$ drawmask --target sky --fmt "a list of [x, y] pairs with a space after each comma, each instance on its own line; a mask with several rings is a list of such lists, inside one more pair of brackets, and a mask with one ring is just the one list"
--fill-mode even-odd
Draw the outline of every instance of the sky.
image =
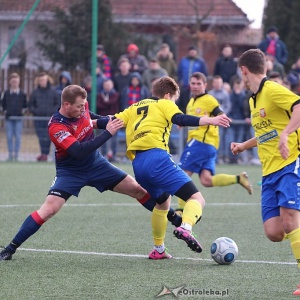
[[260, 28], [261, 26], [262, 17], [263, 13], [264, 5], [265, 0], [251, 0], [253, 1], [245, 0], [233, 0], [236, 4], [238, 6], [247, 14], [249, 21], [254, 20], [250, 27], [253, 28]]

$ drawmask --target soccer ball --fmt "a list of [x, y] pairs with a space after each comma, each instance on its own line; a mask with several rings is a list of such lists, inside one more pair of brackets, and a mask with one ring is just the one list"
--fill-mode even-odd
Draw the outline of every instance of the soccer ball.
[[221, 238], [216, 239], [211, 246], [211, 256], [215, 262], [216, 262], [221, 265], [226, 265], [230, 264], [234, 262], [238, 255], [238, 248], [235, 242], [231, 239], [227, 237], [219, 237]]

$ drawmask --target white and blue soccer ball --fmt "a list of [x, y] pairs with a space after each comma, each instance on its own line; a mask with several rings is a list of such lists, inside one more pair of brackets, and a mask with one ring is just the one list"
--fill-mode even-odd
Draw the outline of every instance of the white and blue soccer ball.
[[221, 265], [227, 265], [233, 263], [236, 259], [238, 255], [238, 248], [235, 242], [231, 239], [227, 237], [220, 237], [213, 242], [211, 246], [211, 256], [215, 262], [216, 262]]

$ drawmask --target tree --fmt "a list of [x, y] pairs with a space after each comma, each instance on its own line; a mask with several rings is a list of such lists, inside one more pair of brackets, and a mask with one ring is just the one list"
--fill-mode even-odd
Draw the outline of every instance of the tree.
[[[63, 69], [72, 69], [80, 67], [86, 69], [90, 69], [91, 51], [91, 39], [92, 17], [92, 0], [77, 0], [68, 10], [64, 10], [56, 6], [54, 13], [54, 20], [55, 26], [44, 24], [41, 25], [40, 30], [42, 37], [37, 43], [38, 48], [42, 51], [43, 55], [52, 62], [52, 67], [58, 64]], [[98, 37], [98, 43], [103, 44], [109, 55], [115, 60], [121, 53], [125, 47], [127, 40], [127, 35], [124, 30], [122, 24], [114, 24], [112, 21], [111, 8], [108, 0], [100, 0], [99, 5], [98, 18], [99, 22]]]
[[299, 37], [300, 23], [299, 15], [300, 7], [300, 1], [296, 0], [271, 0], [273, 1], [268, 1], [268, 3], [264, 13], [265, 17], [264, 23], [265, 33], [268, 27], [272, 25], [276, 26], [278, 28], [280, 37], [286, 44], [289, 52], [289, 56], [287, 66], [288, 69], [296, 60], [300, 54], [300, 35]]

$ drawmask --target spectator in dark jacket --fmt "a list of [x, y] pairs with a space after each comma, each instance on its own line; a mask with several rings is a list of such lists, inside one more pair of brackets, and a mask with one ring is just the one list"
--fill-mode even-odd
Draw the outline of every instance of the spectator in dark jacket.
[[[103, 87], [101, 93], [97, 95], [97, 114], [105, 116], [108, 115], [113, 115], [119, 112], [119, 102], [120, 96], [118, 92], [114, 89], [114, 85], [112, 79], [105, 79], [103, 83]], [[117, 152], [117, 134], [112, 136], [109, 140], [101, 146], [101, 151], [102, 155], [106, 157], [109, 161], [115, 161], [116, 156]], [[108, 146], [111, 147], [109, 151], [107, 150]]]
[[[41, 154], [37, 157], [37, 161], [47, 161], [50, 150], [51, 142], [48, 133], [48, 123], [49, 119], [57, 108], [58, 108], [60, 103], [58, 94], [52, 86], [52, 80], [45, 72], [41, 72], [36, 79], [36, 87], [33, 91], [30, 97], [28, 105], [29, 110], [35, 117], [39, 117], [34, 120], [35, 127], [40, 146]], [[44, 117], [47, 117], [44, 121]]]
[[[12, 73], [9, 77], [9, 84], [10, 88], [3, 93], [1, 97], [2, 107], [5, 117], [5, 121], [7, 144], [9, 156], [8, 157], [8, 161], [18, 160], [18, 156], [21, 144], [22, 131], [23, 123], [21, 116], [25, 113], [27, 106], [27, 101], [25, 93], [20, 89], [20, 76], [16, 73]], [[19, 118], [13, 118], [17, 116]]]
[[191, 75], [195, 72], [200, 72], [206, 75], [207, 75], [207, 68], [205, 62], [202, 58], [198, 57], [198, 52], [196, 47], [194, 46], [190, 46], [188, 50], [188, 52], [187, 56], [182, 58], [180, 61], [178, 68], [178, 81], [181, 87], [187, 87], [189, 86], [189, 82]]
[[131, 105], [143, 99], [145, 99], [151, 96], [151, 94], [148, 88], [144, 85], [143, 86], [141, 75], [137, 72], [135, 72], [131, 74], [129, 85], [123, 89], [121, 96], [120, 103], [120, 111], [124, 110], [125, 109]]
[[225, 45], [222, 50], [222, 52], [221, 56], [217, 59], [214, 70], [214, 75], [218, 75], [222, 77], [223, 81], [227, 83], [232, 84], [232, 81], [237, 74], [237, 69], [238, 71], [237, 64], [237, 60], [233, 57], [232, 53], [232, 49], [230, 45]]
[[266, 37], [262, 40], [258, 46], [258, 48], [264, 52], [266, 54], [270, 54], [276, 58], [278, 62], [284, 65], [287, 61], [288, 57], [288, 51], [285, 43], [280, 39], [278, 33], [278, 29], [274, 26], [272, 26], [268, 28]]
[[62, 71], [59, 77], [59, 83], [55, 88], [59, 95], [60, 96], [61, 96], [62, 90], [67, 86], [72, 84], [72, 78], [70, 72], [66, 71]]
[[119, 94], [121, 94], [123, 90], [129, 83], [131, 73], [130, 72], [130, 68], [131, 66], [128, 59], [124, 57], [118, 61], [118, 72], [114, 77], [114, 86], [116, 90]]

